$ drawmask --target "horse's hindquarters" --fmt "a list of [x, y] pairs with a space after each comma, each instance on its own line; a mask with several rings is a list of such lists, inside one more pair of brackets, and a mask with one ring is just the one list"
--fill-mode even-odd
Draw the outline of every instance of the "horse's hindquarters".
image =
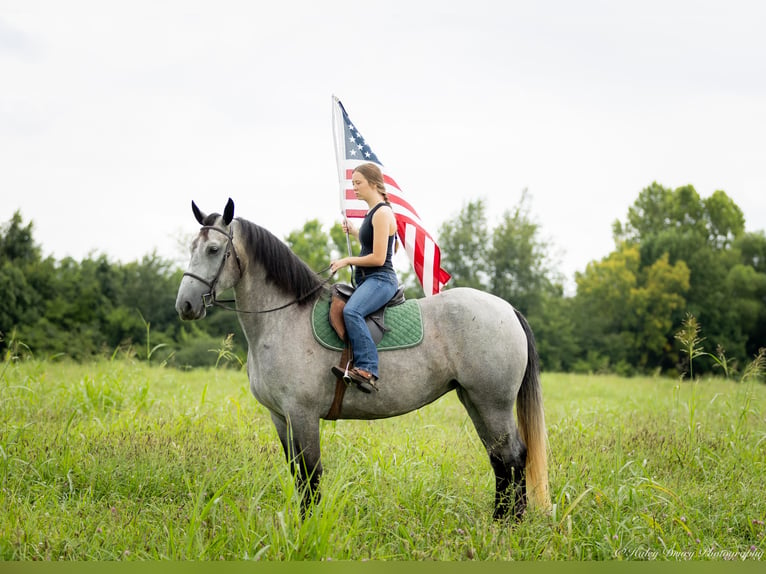
[[429, 363], [436, 366], [449, 378], [468, 390], [486, 394], [497, 394], [513, 401], [518, 390], [527, 364], [527, 338], [512, 306], [502, 299], [474, 289], [456, 288], [423, 300], [421, 305], [426, 336], [425, 344]]

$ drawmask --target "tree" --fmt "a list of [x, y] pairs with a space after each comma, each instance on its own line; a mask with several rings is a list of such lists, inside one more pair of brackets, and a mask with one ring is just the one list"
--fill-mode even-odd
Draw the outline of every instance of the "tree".
[[629, 304], [634, 311], [629, 317], [633, 320], [626, 321], [626, 328], [635, 334], [636, 341], [631, 362], [642, 371], [658, 366], [672, 367], [677, 361], [670, 344], [677, 322], [674, 318], [684, 309], [685, 301], [684, 295], [689, 289], [689, 269], [683, 261], [677, 261], [674, 265], [670, 265], [667, 253], [650, 266], [641, 270], [639, 277], [639, 285], [631, 291]]
[[734, 241], [744, 233], [745, 221], [743, 212], [725, 192], [717, 190], [708, 198], [703, 200], [706, 228], [708, 232], [708, 239], [712, 246], [721, 249], [732, 247]]
[[37, 320], [40, 314], [43, 300], [37, 288], [43, 286], [38, 267], [43, 268], [40, 264], [40, 249], [33, 239], [33, 222], [24, 225], [21, 213], [17, 210], [9, 221], [0, 227], [0, 290], [3, 300], [0, 310], [0, 351], [5, 349], [11, 335], [21, 324]]
[[72, 357], [80, 359], [99, 353], [105, 345], [102, 328], [106, 317], [114, 307], [113, 300], [110, 296], [109, 284], [113, 282], [113, 270], [104, 255], [96, 259], [89, 258], [80, 263], [71, 258], [64, 258], [54, 269], [50, 280], [53, 285], [52, 296], [45, 300], [43, 316], [36, 322], [23, 324], [20, 328], [23, 340], [36, 352], [51, 353], [65, 353]]
[[758, 232], [741, 234], [733, 246], [739, 251], [742, 263], [751, 267], [759, 273], [766, 273], [766, 235], [763, 230]]
[[31, 222], [24, 226], [20, 211], [16, 211], [9, 222], [3, 225], [0, 229], [0, 263], [7, 261], [20, 265], [38, 262], [40, 258], [40, 248], [34, 243], [33, 236], [33, 223]]
[[518, 204], [511, 210], [505, 212], [500, 223], [493, 231], [489, 257], [491, 273], [490, 286], [491, 292], [510, 302], [526, 314], [538, 312], [548, 296], [554, 295], [561, 290], [561, 280], [553, 270], [550, 259], [551, 244], [541, 238], [539, 225], [532, 220], [529, 194], [524, 190]]
[[534, 330], [542, 366], [548, 370], [564, 370], [570, 368], [578, 349], [569, 302], [564, 299], [562, 278], [555, 270], [552, 255], [553, 245], [542, 237], [540, 225], [532, 218], [530, 194], [525, 189], [515, 207], [503, 213], [500, 223], [492, 232], [492, 240], [488, 248], [489, 273], [490, 277], [489, 290], [512, 304], [524, 314]]
[[[672, 190], [655, 183], [643, 190], [629, 211], [625, 223], [616, 222], [613, 229], [616, 242], [638, 247], [640, 254], [640, 269], [647, 269], [666, 256], [669, 266], [683, 260], [689, 270], [689, 288], [686, 294], [686, 312], [693, 314], [706, 328], [706, 344], [711, 346], [722, 345], [735, 359], [746, 360], [746, 348], [752, 339], [752, 330], [758, 328], [752, 318], [761, 316], [764, 301], [758, 299], [758, 289], [743, 289], [743, 282], [748, 275], [741, 269], [736, 269], [738, 265], [753, 266], [742, 259], [741, 246], [749, 247], [751, 254], [757, 253], [758, 242], [752, 239], [748, 242], [743, 240], [745, 222], [743, 212], [724, 191], [719, 190], [703, 200], [691, 185]], [[676, 328], [681, 325], [682, 313], [676, 312], [673, 318]], [[699, 369], [711, 368], [713, 362], [703, 363]], [[749, 276], [750, 284], [757, 286], [756, 276]], [[707, 351], [714, 353], [715, 347]]]
[[576, 274], [577, 292], [574, 304], [579, 344], [591, 354], [580, 358], [579, 369], [591, 371], [602, 369], [615, 370], [627, 375], [635, 369], [646, 370], [666, 360], [670, 349], [667, 342], [672, 339], [675, 313], [684, 308], [685, 301], [683, 295], [689, 287], [689, 270], [682, 260], [670, 266], [667, 255], [642, 270], [638, 246], [623, 244], [617, 250], [598, 262], [591, 262], [584, 272]]
[[295, 254], [299, 257], [312, 269], [318, 272], [326, 268], [329, 264], [332, 256], [334, 245], [330, 238], [322, 229], [321, 223], [316, 218], [305, 223], [302, 229], [291, 232], [286, 238], [285, 241]]
[[745, 269], [739, 269], [737, 265], [731, 270], [727, 280], [727, 285], [735, 299], [740, 301], [745, 306], [738, 314], [747, 318], [748, 324], [748, 335], [745, 351], [748, 359], [754, 357], [762, 347], [766, 346], [766, 235], [763, 230], [755, 233], [746, 233], [740, 236], [734, 243], [734, 248], [740, 255], [740, 264]]
[[8, 261], [0, 263], [0, 292], [3, 298], [3, 302], [0, 306], [0, 344], [0, 351], [5, 348], [3, 342], [13, 329], [17, 325], [22, 321], [28, 309], [32, 306], [33, 294], [22, 270]]
[[577, 273], [575, 277], [577, 288], [573, 311], [576, 327], [576, 335], [581, 347], [587, 354], [579, 359], [575, 370], [596, 372], [622, 364], [628, 365], [628, 351], [633, 347], [635, 340], [632, 334], [624, 330], [623, 323], [625, 313], [630, 312], [629, 300], [631, 291], [637, 287], [637, 278], [639, 255], [637, 248], [624, 248], [614, 252], [600, 261], [589, 263], [583, 273]]
[[486, 210], [484, 201], [480, 199], [466, 203], [459, 213], [453, 220], [444, 222], [439, 230], [439, 240], [442, 266], [450, 272], [451, 278], [447, 288], [464, 287], [470, 287], [484, 290], [488, 290], [489, 286], [490, 267], [489, 256], [490, 236], [487, 223]]

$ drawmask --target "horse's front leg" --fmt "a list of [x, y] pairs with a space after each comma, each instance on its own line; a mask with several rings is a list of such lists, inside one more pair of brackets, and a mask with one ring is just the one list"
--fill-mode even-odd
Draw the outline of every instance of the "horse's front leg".
[[275, 413], [271, 413], [272, 420], [275, 426], [284, 450], [291, 472], [295, 478], [297, 486], [302, 497], [301, 510], [303, 517], [313, 504], [318, 503], [320, 499], [319, 484], [322, 473], [322, 467], [320, 457], [319, 420], [311, 421], [307, 417], [289, 416], [284, 417]]

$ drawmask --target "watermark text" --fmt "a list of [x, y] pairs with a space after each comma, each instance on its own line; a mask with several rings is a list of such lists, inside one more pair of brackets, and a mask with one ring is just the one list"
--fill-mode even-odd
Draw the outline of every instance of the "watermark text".
[[682, 561], [699, 560], [731, 560], [742, 561], [747, 560], [762, 561], [765, 552], [757, 548], [752, 548], [744, 550], [728, 550], [720, 548], [702, 548], [689, 550], [664, 549], [660, 550], [638, 546], [636, 547], [623, 547], [615, 550], [615, 557], [620, 557], [626, 559], [652, 561], [661, 559]]

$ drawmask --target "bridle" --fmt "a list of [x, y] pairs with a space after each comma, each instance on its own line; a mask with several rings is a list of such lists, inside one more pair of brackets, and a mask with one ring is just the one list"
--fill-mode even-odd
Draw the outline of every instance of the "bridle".
[[239, 258], [236, 253], [233, 242], [233, 234], [231, 230], [227, 231], [217, 226], [203, 226], [200, 231], [210, 230], [219, 232], [225, 236], [227, 240], [227, 248], [222, 258], [217, 271], [212, 280], [208, 280], [194, 273], [187, 271], [183, 272], [183, 276], [188, 276], [204, 284], [210, 290], [202, 295], [203, 303], [206, 308], [216, 305], [215, 288], [219, 280], [227, 260], [233, 254], [235, 258], [240, 276], [241, 276], [241, 266]]
[[[235, 303], [235, 300], [218, 300], [215, 295], [215, 289], [228, 259], [233, 255], [237, 264], [238, 273], [241, 279], [242, 271], [240, 260], [233, 243], [233, 233], [230, 226], [229, 231], [217, 226], [206, 225], [201, 227], [200, 231], [211, 230], [223, 234], [227, 241], [227, 247], [215, 275], [212, 280], [208, 280], [194, 273], [186, 271], [182, 274], [203, 283], [210, 290], [202, 295], [203, 304], [207, 308], [214, 306], [238, 313], [255, 314], [263, 314], [281, 310], [302, 301], [322, 288], [332, 279], [333, 274], [308, 292], [293, 300], [281, 306], [264, 310], [243, 310], [226, 305], [225, 303]], [[331, 268], [327, 266], [321, 273]]]

